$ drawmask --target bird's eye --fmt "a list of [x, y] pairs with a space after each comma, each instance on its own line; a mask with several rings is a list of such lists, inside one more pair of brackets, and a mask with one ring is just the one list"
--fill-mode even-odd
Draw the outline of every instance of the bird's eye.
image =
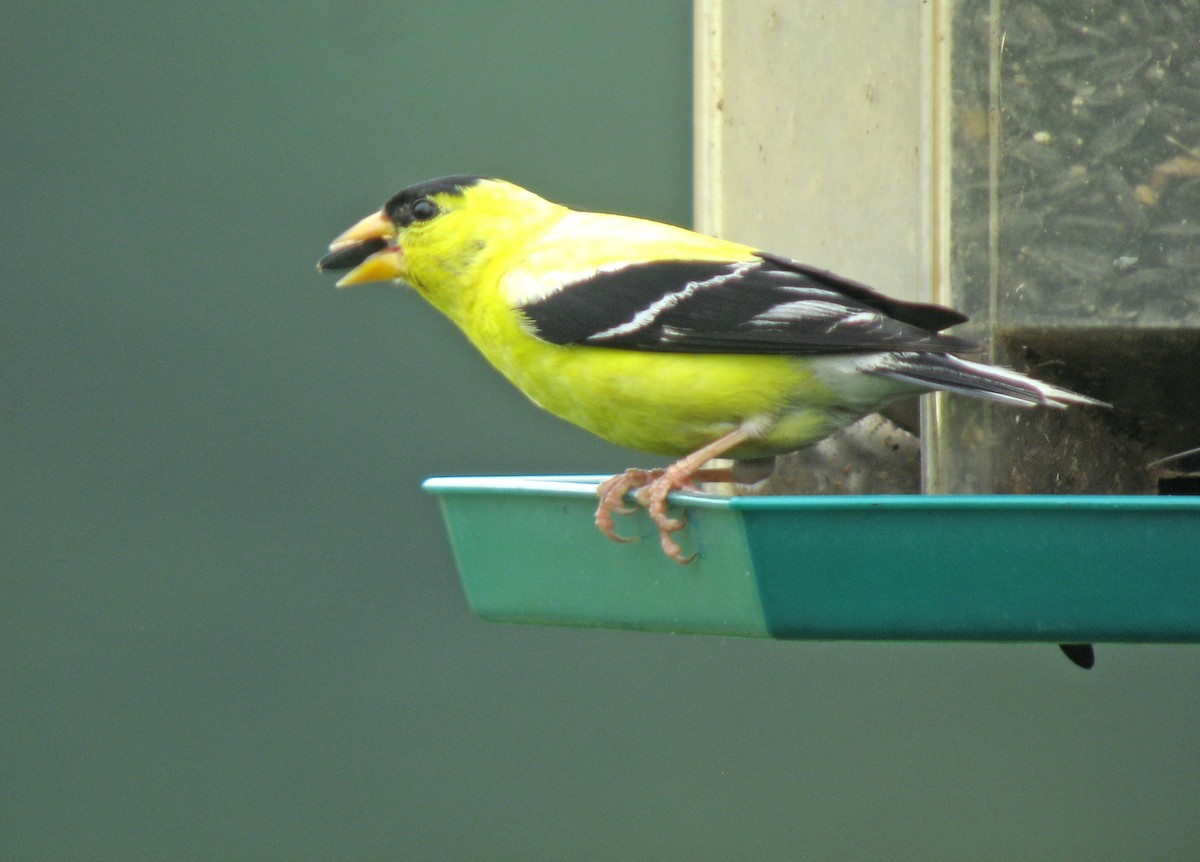
[[431, 219], [439, 213], [439, 208], [435, 203], [427, 198], [420, 198], [411, 205], [411, 210], [412, 217], [416, 220], [424, 221]]

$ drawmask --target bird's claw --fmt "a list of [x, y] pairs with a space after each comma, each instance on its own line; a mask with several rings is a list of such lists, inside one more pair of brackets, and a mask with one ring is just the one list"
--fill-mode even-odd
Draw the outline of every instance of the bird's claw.
[[597, 489], [599, 502], [595, 515], [595, 525], [607, 538], [620, 542], [633, 542], [637, 538], [620, 536], [615, 530], [615, 522], [612, 516], [614, 512], [623, 515], [632, 514], [636, 509], [622, 505], [626, 494], [641, 482], [648, 481], [645, 475], [648, 471], [631, 469], [611, 477], [600, 484]]
[[615, 532], [615, 522], [610, 512], [615, 511], [621, 514], [631, 514], [634, 510], [621, 507], [606, 507], [602, 501], [597, 510], [595, 516], [595, 523], [597, 527], [605, 536], [614, 541], [628, 543], [636, 541], [638, 537], [624, 537]]
[[664, 474], [639, 490], [636, 495], [639, 502], [647, 511], [659, 530], [660, 544], [665, 555], [676, 562], [683, 564], [689, 563], [696, 559], [696, 554], [685, 556], [679, 543], [675, 541], [673, 534], [683, 529], [687, 523], [686, 513], [682, 518], [672, 518], [668, 513], [668, 494], [680, 487], [669, 475]]
[[641, 506], [646, 509], [656, 524], [663, 530], [670, 532], [676, 532], [682, 529], [686, 524], [686, 516], [677, 519], [669, 516], [667, 509], [667, 501], [669, 493], [677, 488], [673, 484], [665, 481], [661, 477], [648, 485], [636, 491], [635, 497]]
[[672, 491], [685, 486], [663, 469], [645, 470], [633, 468], [607, 479], [598, 486], [597, 491], [600, 500], [595, 516], [596, 527], [606, 536], [616, 541], [629, 542], [635, 540], [616, 534], [612, 513], [631, 514], [634, 509], [621, 505], [626, 495], [636, 487], [635, 499], [646, 510], [658, 529], [661, 547], [666, 556], [680, 563], [688, 563], [696, 559], [696, 554], [684, 555], [682, 548], [672, 535], [686, 527], [687, 517], [673, 518], [667, 513], [668, 496]]

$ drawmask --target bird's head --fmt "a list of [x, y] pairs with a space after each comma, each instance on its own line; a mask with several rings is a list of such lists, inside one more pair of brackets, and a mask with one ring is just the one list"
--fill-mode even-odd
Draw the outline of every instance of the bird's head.
[[406, 188], [391, 197], [382, 207], [338, 236], [330, 245], [329, 253], [318, 262], [319, 271], [348, 271], [337, 283], [338, 287], [397, 280], [405, 281], [439, 304], [439, 294], [450, 282], [470, 277], [477, 268], [489, 262], [505, 244], [497, 241], [520, 231], [535, 229], [566, 210], [506, 181], [469, 175], [455, 175], [432, 180]]

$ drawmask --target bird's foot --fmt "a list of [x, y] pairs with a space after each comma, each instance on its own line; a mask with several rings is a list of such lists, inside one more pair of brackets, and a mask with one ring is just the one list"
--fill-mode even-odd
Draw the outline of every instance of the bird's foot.
[[626, 494], [634, 488], [640, 488], [655, 480], [665, 472], [663, 469], [650, 470], [631, 468], [604, 481], [597, 488], [599, 503], [595, 515], [595, 525], [606, 537], [619, 542], [631, 542], [636, 539], [621, 536], [616, 533], [613, 513], [625, 515], [632, 514], [636, 509], [622, 505]]
[[672, 536], [685, 527], [687, 518], [671, 518], [668, 513], [668, 496], [673, 491], [694, 487], [698, 481], [729, 481], [730, 471], [726, 468], [704, 469], [703, 465], [711, 459], [721, 457], [731, 450], [753, 438], [753, 429], [742, 424], [729, 432], [663, 469], [646, 470], [630, 469], [601, 483], [597, 490], [600, 500], [595, 516], [595, 524], [603, 534], [616, 541], [631, 541], [616, 534], [612, 513], [630, 513], [622, 504], [626, 494], [636, 488], [636, 499], [645, 509], [658, 528], [661, 546], [665, 555], [679, 563], [688, 563], [695, 559], [696, 555], [684, 555], [681, 547]]
[[639, 503], [644, 507], [659, 530], [660, 544], [665, 555], [676, 562], [683, 564], [689, 563], [696, 559], [696, 554], [684, 555], [682, 548], [672, 535], [683, 529], [687, 522], [686, 516], [679, 518], [670, 517], [667, 510], [669, 494], [673, 491], [691, 487], [691, 476], [674, 471], [669, 467], [657, 477], [640, 488], [635, 495]]
[[673, 491], [691, 486], [691, 476], [669, 468], [649, 470], [631, 468], [606, 480], [597, 487], [599, 502], [595, 516], [596, 527], [608, 538], [621, 542], [629, 542], [635, 540], [616, 534], [613, 514], [631, 514], [635, 509], [622, 505], [627, 494], [636, 488], [636, 499], [647, 512], [658, 528], [661, 546], [665, 555], [679, 563], [689, 563], [696, 557], [684, 555], [681, 547], [672, 536], [686, 525], [686, 518], [671, 518], [667, 511], [667, 497]]

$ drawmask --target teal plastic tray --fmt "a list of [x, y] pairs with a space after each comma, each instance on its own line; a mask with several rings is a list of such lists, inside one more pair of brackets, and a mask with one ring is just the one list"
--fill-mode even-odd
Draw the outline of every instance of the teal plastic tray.
[[684, 566], [663, 557], [654, 527], [643, 512], [618, 519], [618, 532], [641, 540], [623, 545], [603, 537], [593, 525], [597, 476], [430, 478], [423, 487], [439, 496], [469, 603], [475, 614], [487, 620], [790, 639], [959, 640], [1066, 642], [1200, 642], [1200, 497], [1087, 496], [916, 496], [724, 497], [687, 493], [672, 495], [676, 509], [687, 512], [688, 524], [678, 537], [686, 552], [698, 552], [697, 560]]

